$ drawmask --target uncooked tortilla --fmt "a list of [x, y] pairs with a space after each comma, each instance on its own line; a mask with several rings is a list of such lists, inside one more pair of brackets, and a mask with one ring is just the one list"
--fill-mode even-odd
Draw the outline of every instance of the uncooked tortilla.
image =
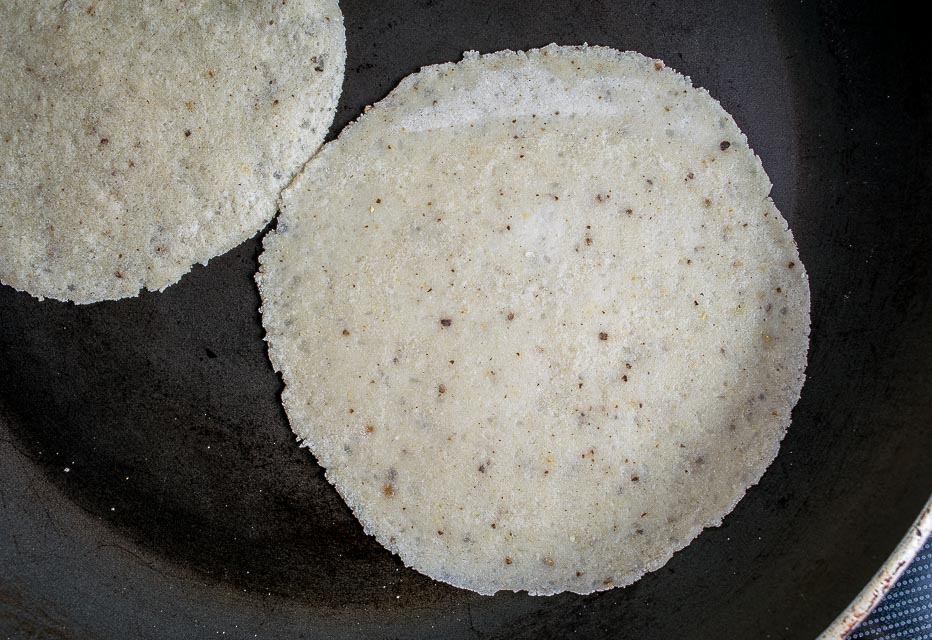
[[86, 303], [135, 295], [142, 289], [161, 290], [180, 279], [195, 263], [204, 263], [252, 236], [274, 216], [279, 193], [321, 145], [334, 116], [345, 64], [345, 33], [337, 0], [294, 0], [287, 2], [240, 2], [197, 0], [190, 2], [79, 2], [71, 0], [6, 0], [0, 4], [0, 262], [0, 281], [36, 296]]
[[626, 584], [659, 567], [703, 529], [718, 524], [774, 459], [803, 385], [809, 330], [809, 292], [806, 275], [787, 224], [768, 196], [772, 185], [741, 131], [716, 100], [659, 61], [605, 47], [549, 47], [524, 53], [467, 54], [461, 63], [428, 67], [411, 76], [322, 150], [285, 194], [277, 229], [266, 238], [259, 279], [270, 358], [287, 383], [282, 398], [292, 426], [369, 533], [408, 565], [438, 580], [485, 594], [503, 590], [588, 593]]

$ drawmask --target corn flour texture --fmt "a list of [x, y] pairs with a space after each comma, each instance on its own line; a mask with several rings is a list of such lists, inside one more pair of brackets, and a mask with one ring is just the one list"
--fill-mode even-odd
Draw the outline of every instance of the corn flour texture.
[[809, 287], [792, 235], [769, 195], [771, 183], [735, 122], [709, 94], [655, 59], [605, 48], [552, 46], [527, 52], [467, 53], [463, 62], [427, 67], [407, 79], [322, 150], [284, 195], [278, 228], [266, 238], [258, 278], [271, 360], [287, 384], [282, 397], [294, 432], [311, 449], [367, 531], [411, 567], [441, 581], [486, 594], [502, 590], [588, 593], [630, 583], [664, 563], [708, 526], [717, 526], [773, 461], [803, 384], [809, 334]]

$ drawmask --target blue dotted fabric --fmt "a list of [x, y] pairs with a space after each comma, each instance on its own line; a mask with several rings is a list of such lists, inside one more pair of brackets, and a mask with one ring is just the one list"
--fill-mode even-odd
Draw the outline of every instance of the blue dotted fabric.
[[893, 588], [866, 620], [859, 625], [848, 637], [853, 640], [932, 640], [932, 537], [930, 537], [920, 551], [913, 562]]

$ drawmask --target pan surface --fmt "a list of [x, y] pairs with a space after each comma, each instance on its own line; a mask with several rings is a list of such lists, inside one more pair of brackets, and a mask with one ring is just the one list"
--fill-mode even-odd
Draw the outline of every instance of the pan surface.
[[254, 281], [260, 237], [195, 270], [163, 293], [81, 307], [45, 301], [0, 286], [0, 638], [341, 638], [669, 638], [814, 638], [833, 621], [896, 546], [932, 490], [932, 268], [930, 77], [921, 37], [911, 31], [907, 14], [876, 4], [826, 1], [797, 3], [556, 1], [344, 0], [348, 54], [344, 92], [332, 136], [419, 66], [459, 59], [464, 50], [522, 49], [549, 44], [603, 44], [663, 59], [720, 100], [749, 138], [774, 183], [773, 198], [791, 225], [811, 279], [813, 320], [808, 379], [779, 457], [720, 528], [706, 531], [662, 568], [629, 587], [586, 596], [531, 597], [507, 592], [488, 598], [440, 584], [409, 570], [363, 532], [309, 453], [297, 447], [278, 399], [282, 384], [267, 361]]

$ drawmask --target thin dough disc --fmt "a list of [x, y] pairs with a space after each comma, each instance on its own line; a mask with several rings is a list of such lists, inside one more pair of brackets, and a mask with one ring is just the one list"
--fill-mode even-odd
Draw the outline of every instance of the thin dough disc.
[[275, 214], [278, 195], [321, 144], [334, 116], [345, 64], [345, 33], [337, 0], [293, 0], [286, 3], [197, 0], [190, 2], [78, 2], [71, 0], [3, 0], [0, 9], [0, 281], [34, 295], [84, 303], [136, 295], [141, 288], [160, 290], [175, 282], [193, 266], [231, 249], [261, 229]]
[[708, 93], [654, 59], [599, 47], [551, 47], [524, 53], [468, 54], [462, 63], [428, 67], [410, 77], [324, 149], [283, 197], [283, 216], [265, 244], [259, 280], [271, 359], [285, 379], [284, 403], [296, 434], [310, 447], [366, 530], [413, 568], [442, 581], [487, 594], [506, 589], [545, 595], [567, 590], [583, 594], [629, 583], [664, 563], [705, 527], [717, 525], [773, 460], [802, 387], [809, 332], [809, 286], [790, 231], [768, 196], [771, 184], [735, 122]]

